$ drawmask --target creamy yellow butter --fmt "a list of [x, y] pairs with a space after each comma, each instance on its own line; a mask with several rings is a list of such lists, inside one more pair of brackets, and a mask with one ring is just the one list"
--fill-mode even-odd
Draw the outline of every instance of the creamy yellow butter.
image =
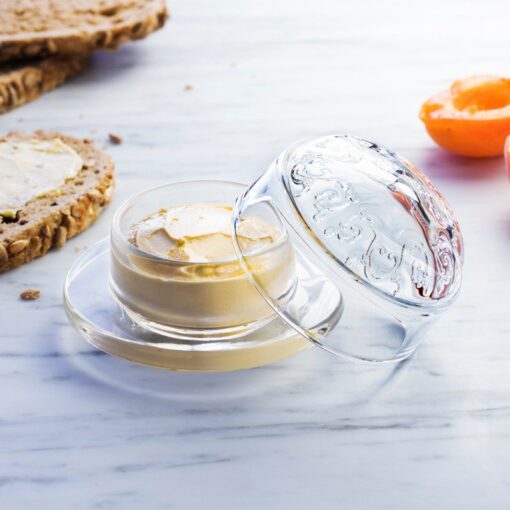
[[35, 139], [27, 141], [6, 141], [0, 142], [0, 215], [8, 217], [14, 217], [19, 209], [32, 199], [59, 188], [68, 179], [76, 176], [83, 164], [82, 159], [74, 150], [59, 139], [44, 141]]
[[[121, 251], [116, 243], [112, 243], [112, 288], [118, 299], [131, 310], [151, 321], [176, 327], [194, 329], [225, 328], [247, 324], [273, 316], [273, 311], [260, 296], [249, 280], [236, 257], [230, 232], [232, 207], [213, 204], [190, 204], [166, 208], [133, 225], [130, 241], [146, 254], [156, 255], [158, 259]], [[284, 234], [279, 230], [260, 218], [249, 216], [242, 219], [238, 227], [238, 240], [253, 276], [274, 294], [287, 294], [294, 284], [295, 276], [293, 252]]]
[[[231, 236], [231, 225], [232, 207], [213, 204], [195, 204], [174, 207], [160, 211], [142, 221], [135, 229], [134, 244], [143, 250], [149, 253], [174, 260], [199, 263], [226, 261], [231, 261], [236, 259]], [[257, 217], [251, 216], [241, 220], [237, 230], [238, 240], [243, 253], [250, 253], [264, 248], [276, 242], [279, 236], [278, 231]]]

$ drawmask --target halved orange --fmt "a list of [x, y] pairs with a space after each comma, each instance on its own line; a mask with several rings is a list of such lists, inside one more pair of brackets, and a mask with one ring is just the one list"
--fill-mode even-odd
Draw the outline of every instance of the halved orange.
[[476, 76], [454, 82], [450, 89], [433, 96], [423, 104], [420, 113], [420, 118], [425, 124], [427, 131], [436, 143], [445, 149], [457, 154], [472, 157], [486, 157], [502, 155], [504, 150], [505, 141], [510, 132], [510, 79], [491, 76]]

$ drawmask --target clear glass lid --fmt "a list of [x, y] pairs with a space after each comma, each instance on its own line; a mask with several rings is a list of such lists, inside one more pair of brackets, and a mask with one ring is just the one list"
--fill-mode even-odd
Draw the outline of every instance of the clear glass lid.
[[[424, 327], [451, 304], [460, 289], [463, 254], [463, 246], [459, 225], [444, 198], [421, 172], [404, 158], [387, 149], [367, 140], [345, 135], [323, 137], [293, 145], [284, 151], [269, 168], [237, 201], [233, 217], [234, 242], [239, 259], [259, 293], [286, 322], [305, 337], [329, 351], [350, 358], [373, 361], [401, 360], [412, 353], [418, 344]], [[239, 240], [244, 218], [255, 215], [272, 224], [281, 235], [278, 242], [287, 243], [293, 249], [289, 263], [294, 278], [284, 290], [265, 278]]]

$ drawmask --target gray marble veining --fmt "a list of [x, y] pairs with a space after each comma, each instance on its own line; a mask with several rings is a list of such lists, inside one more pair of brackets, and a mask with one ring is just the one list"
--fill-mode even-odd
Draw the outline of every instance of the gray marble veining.
[[[454, 509], [507, 508], [510, 497], [510, 300], [510, 190], [502, 160], [463, 160], [436, 150], [416, 115], [422, 101], [454, 80], [475, 73], [508, 74], [508, 6], [503, 0], [471, 1], [312, 2], [178, 1], [171, 2], [173, 17], [163, 31], [140, 43], [127, 45], [117, 52], [97, 54], [91, 69], [62, 88], [0, 118], [0, 130], [58, 129], [74, 135], [91, 137], [110, 151], [118, 166], [118, 186], [112, 206], [93, 228], [68, 243], [64, 249], [0, 277], [0, 505], [4, 509], [46, 508], [85, 509], [264, 509]], [[341, 362], [314, 348], [286, 361], [251, 371], [221, 374], [175, 374], [145, 368], [93, 351], [68, 324], [61, 302], [64, 273], [80, 251], [106, 235], [114, 209], [134, 191], [173, 179], [218, 178], [249, 182], [265, 169], [275, 155], [295, 139], [342, 131], [374, 139], [400, 152], [430, 175], [447, 197], [463, 227], [466, 249], [464, 288], [455, 306], [430, 329], [426, 342], [411, 360], [396, 367], [374, 367]], [[28, 286], [42, 290], [39, 302], [21, 302], [17, 295]], [[108, 146], [109, 131], [125, 137], [122, 146]]]

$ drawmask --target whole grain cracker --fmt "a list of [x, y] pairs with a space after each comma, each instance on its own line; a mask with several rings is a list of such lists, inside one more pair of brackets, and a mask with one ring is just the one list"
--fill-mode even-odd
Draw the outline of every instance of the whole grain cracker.
[[88, 53], [97, 49], [114, 49], [126, 41], [141, 39], [163, 26], [168, 18], [168, 12], [165, 0], [2, 0], [0, 4], [0, 62], [52, 55], [72, 55]]
[[114, 164], [109, 156], [95, 147], [92, 143], [55, 132], [37, 131], [33, 133], [12, 132], [0, 138], [0, 142], [10, 140], [15, 141], [36, 139], [51, 140], [58, 138], [75, 150], [88, 165], [84, 165], [74, 179], [70, 179], [58, 189], [30, 201], [19, 211], [15, 221], [7, 220], [0, 224], [0, 273], [17, 267], [47, 253], [51, 248], [64, 246], [67, 240], [89, 227], [97, 218], [110, 201], [114, 184]]
[[87, 65], [89, 59], [82, 55], [67, 57], [52, 57], [39, 60], [33, 59], [29, 62], [20, 63], [0, 68], [0, 114], [26, 103], [34, 100], [44, 93], [51, 91], [70, 78], [81, 72]]

